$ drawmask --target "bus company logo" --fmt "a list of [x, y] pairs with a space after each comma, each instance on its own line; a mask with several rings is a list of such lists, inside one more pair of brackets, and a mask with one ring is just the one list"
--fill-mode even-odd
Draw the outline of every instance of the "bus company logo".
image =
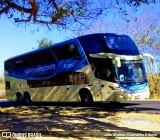
[[27, 80], [39, 80], [52, 77], [57, 73], [58, 69], [58, 63], [55, 63], [51, 62], [53, 63], [38, 65], [39, 66], [34, 66], [26, 68], [18, 69], [10, 72], [8, 75], [14, 77]]
[[11, 132], [2, 132], [2, 137], [8, 138], [13, 136], [12, 135]]
[[28, 79], [28, 80], [30, 79], [35, 80], [39, 79], [43, 79], [47, 78], [52, 77], [57, 73], [58, 69], [58, 63], [49, 63], [51, 64], [37, 66], [26, 69], [25, 69], [23, 73], [24, 73], [23, 75], [25, 76], [24, 79]]
[[56, 70], [57, 68], [56, 64], [49, 64], [51, 65], [47, 65], [36, 67], [37, 68], [32, 68], [25, 70], [25, 74], [28, 74], [39, 73], [52, 70]]

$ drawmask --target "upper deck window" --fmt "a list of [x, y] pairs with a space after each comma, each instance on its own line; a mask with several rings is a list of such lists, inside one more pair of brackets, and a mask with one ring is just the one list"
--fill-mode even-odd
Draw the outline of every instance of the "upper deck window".
[[71, 59], [81, 59], [81, 56], [75, 43], [67, 43], [65, 44], [51, 48], [51, 49], [56, 56], [58, 60]]
[[56, 61], [56, 60], [52, 53], [49, 49], [45, 49], [47, 50], [38, 51], [38, 52], [31, 53], [15, 58], [12, 59], [5, 62], [5, 67], [6, 71], [9, 71], [22, 68], [33, 66], [39, 65], [52, 62], [55, 61]]
[[140, 54], [137, 47], [134, 42], [129, 36], [123, 35], [105, 35], [104, 38], [108, 47], [114, 52], [112, 53], [123, 55], [138, 55]]

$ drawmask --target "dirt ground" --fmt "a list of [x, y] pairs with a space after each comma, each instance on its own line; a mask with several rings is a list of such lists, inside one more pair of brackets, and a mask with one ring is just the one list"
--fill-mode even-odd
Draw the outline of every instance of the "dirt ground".
[[[33, 140], [60, 139], [71, 139], [75, 140], [82, 139], [80, 140], [109, 139], [135, 139], [133, 140], [140, 139], [159, 139], [160, 137], [160, 125], [160, 114], [153, 114], [133, 112], [115, 112], [95, 109], [91, 108], [83, 107], [64, 107], [50, 106], [44, 107], [30, 106], [32, 107], [25, 106], [17, 107], [0, 108], [0, 132], [7, 132], [14, 131], [14, 135], [12, 132], [12, 137], [0, 137], [4, 140], [6, 139]], [[33, 137], [35, 136], [43, 136], [41, 137]], [[25, 136], [31, 136], [29, 138]], [[23, 137], [18, 137], [18, 135], [21, 136]], [[156, 134], [159, 133], [159, 135]]]

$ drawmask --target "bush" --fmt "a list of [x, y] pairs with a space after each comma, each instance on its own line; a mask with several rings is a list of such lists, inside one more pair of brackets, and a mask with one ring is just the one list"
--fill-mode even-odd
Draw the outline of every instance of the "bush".
[[160, 75], [158, 74], [150, 75], [152, 74], [147, 74], [147, 78], [149, 82], [150, 94], [150, 98], [159, 99], [160, 99]]

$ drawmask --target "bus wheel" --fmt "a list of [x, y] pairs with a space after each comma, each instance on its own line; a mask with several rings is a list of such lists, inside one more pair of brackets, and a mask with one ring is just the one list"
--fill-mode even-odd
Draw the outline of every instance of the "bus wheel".
[[93, 103], [93, 99], [91, 94], [90, 91], [89, 91], [86, 89], [80, 91], [81, 102], [85, 104], [89, 104]]
[[30, 95], [27, 91], [25, 94], [24, 92], [24, 102], [27, 106], [28, 105], [32, 103]]
[[23, 97], [21, 93], [19, 91], [17, 94], [17, 102], [20, 104], [22, 104], [23, 101]]

